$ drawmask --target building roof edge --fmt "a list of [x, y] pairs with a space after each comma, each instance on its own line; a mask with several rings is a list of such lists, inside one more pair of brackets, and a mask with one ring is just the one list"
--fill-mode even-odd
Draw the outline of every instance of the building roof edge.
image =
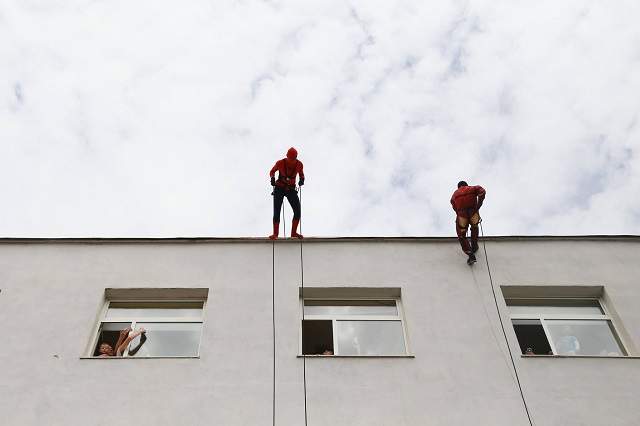
[[[48, 238], [28, 237], [0, 237], [0, 244], [60, 244], [64, 243], [95, 244], [174, 243], [268, 243], [273, 242], [267, 238], [259, 237], [204, 237], [52, 237]], [[505, 235], [501, 236], [486, 236], [483, 240], [496, 242], [503, 241], [629, 241], [640, 242], [640, 235]], [[308, 237], [301, 241], [307, 243], [332, 242], [448, 242], [457, 241], [457, 237], [429, 236], [400, 236], [344, 237]], [[276, 240], [277, 244], [297, 243], [302, 240], [286, 238]]]

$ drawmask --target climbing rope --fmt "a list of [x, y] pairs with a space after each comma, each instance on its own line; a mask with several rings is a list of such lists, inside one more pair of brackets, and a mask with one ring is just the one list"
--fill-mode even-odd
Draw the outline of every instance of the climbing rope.
[[[302, 298], [302, 340], [304, 343], [304, 325], [305, 315], [304, 292], [304, 269], [303, 246], [303, 242], [301, 239], [300, 244], [300, 254], [301, 276]], [[302, 346], [303, 370], [303, 382], [304, 402], [304, 406], [305, 426], [307, 426], [308, 422], [307, 397], [306, 367], [306, 355], [304, 352], [304, 346]], [[300, 211], [302, 211], [302, 189], [303, 188], [299, 187], [300, 199]], [[302, 220], [300, 216], [299, 228], [300, 226], [300, 234], [302, 234]]]
[[511, 361], [514, 371], [516, 380], [520, 394], [530, 425], [533, 426], [532, 418], [524, 395], [519, 376], [509, 342], [500, 311], [494, 286], [489, 262], [486, 247], [486, 243], [482, 223], [480, 221], [480, 225], [482, 236], [483, 249], [488, 273], [494, 301], [501, 327], [507, 346]]

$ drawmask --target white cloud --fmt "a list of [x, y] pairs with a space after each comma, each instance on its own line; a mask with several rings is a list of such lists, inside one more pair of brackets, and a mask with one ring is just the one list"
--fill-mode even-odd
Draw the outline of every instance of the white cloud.
[[0, 187], [4, 200], [0, 218], [0, 236], [257, 236], [269, 234], [271, 210], [267, 172], [292, 144], [299, 149], [308, 177], [303, 196], [304, 232], [310, 235], [454, 235], [453, 219], [448, 200], [457, 180], [463, 178], [488, 188], [483, 214], [487, 232], [498, 234], [640, 233], [640, 26], [640, 5], [632, 0], [609, 5], [589, 1], [527, 2], [466, 1], [441, 4], [417, 1], [254, 1], [216, 2], [194, 0], [181, 5], [150, 1], [6, 0], [0, 3]]

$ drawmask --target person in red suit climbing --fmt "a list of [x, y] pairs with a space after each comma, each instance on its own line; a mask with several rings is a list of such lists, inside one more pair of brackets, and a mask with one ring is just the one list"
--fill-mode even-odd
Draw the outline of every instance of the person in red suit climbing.
[[[468, 255], [468, 259], [467, 263], [470, 265], [476, 262], [475, 254], [478, 249], [478, 240], [479, 230], [478, 226], [481, 220], [479, 210], [483, 203], [486, 193], [485, 189], [480, 186], [470, 186], [464, 181], [458, 182], [458, 188], [453, 194], [450, 201], [453, 208], [456, 213], [456, 232], [463, 252]], [[466, 236], [469, 225], [471, 228], [471, 245]]]
[[[292, 223], [292, 227], [290, 236], [293, 238], [304, 238], [297, 231], [301, 216], [301, 206], [296, 187], [296, 176], [299, 175], [299, 186], [304, 185], [305, 178], [303, 170], [303, 163], [297, 159], [298, 154], [295, 148], [291, 147], [287, 152], [286, 158], [277, 161], [270, 171], [271, 184], [274, 188], [273, 194], [273, 234], [268, 237], [273, 240], [278, 238], [279, 232], [280, 213], [284, 197], [286, 197], [294, 212]], [[275, 174], [277, 170], [278, 178], [276, 179]]]

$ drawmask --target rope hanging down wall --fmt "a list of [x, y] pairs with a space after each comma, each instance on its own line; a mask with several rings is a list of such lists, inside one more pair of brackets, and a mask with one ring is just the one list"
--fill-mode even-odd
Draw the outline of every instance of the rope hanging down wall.
[[[272, 243], [272, 320], [273, 354], [273, 378], [272, 401], [272, 425], [276, 426], [276, 334], [275, 311], [275, 240]], [[301, 324], [303, 334], [305, 329], [303, 326], [305, 318], [304, 297], [304, 264], [303, 243], [301, 239], [300, 244], [300, 260], [301, 280], [302, 294], [303, 298], [302, 303], [302, 322]], [[304, 425], [308, 426], [307, 394], [306, 371], [306, 356], [303, 349], [302, 357], [303, 361], [303, 382], [304, 404]], [[283, 207], [282, 213], [284, 230], [283, 235], [286, 236], [286, 224]], [[302, 209], [302, 189], [300, 186], [300, 203]], [[302, 233], [302, 222], [300, 219], [300, 233]]]
[[530, 425], [533, 426], [532, 418], [524, 395], [519, 376], [515, 363], [505, 328], [500, 311], [492, 278], [491, 270], [487, 254], [486, 245], [482, 223], [480, 221], [480, 226], [482, 234], [483, 249], [488, 273], [494, 301], [501, 327], [507, 346], [516, 379], [517, 384], [527, 417]]
[[[304, 268], [303, 245], [303, 239], [300, 242], [300, 258], [301, 276], [302, 298], [302, 321], [301, 325], [302, 329], [302, 338], [304, 343], [304, 326], [305, 315], [304, 292]], [[309, 425], [308, 424], [307, 395], [306, 368], [306, 354], [304, 354], [304, 345], [302, 346], [303, 370], [303, 382], [304, 404], [304, 421], [305, 426]], [[300, 210], [302, 210], [302, 189], [303, 188], [299, 187], [300, 197]], [[302, 220], [300, 217], [300, 234], [303, 234], [302, 229]]]

